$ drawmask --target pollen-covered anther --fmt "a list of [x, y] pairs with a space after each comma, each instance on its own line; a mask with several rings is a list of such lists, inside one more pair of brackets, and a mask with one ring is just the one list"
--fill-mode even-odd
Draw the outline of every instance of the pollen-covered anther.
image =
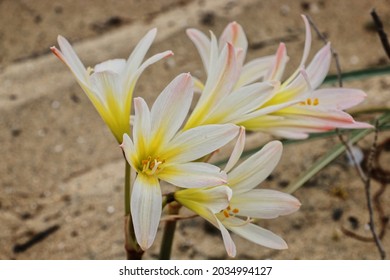
[[89, 75], [90, 75], [94, 72], [94, 68], [93, 68], [89, 66], [87, 69], [88, 76]]
[[153, 158], [150, 156], [147, 157], [147, 158], [141, 161], [142, 167], [142, 172], [148, 175], [153, 175], [157, 172], [161, 170], [161, 165], [166, 162], [164, 161], [166, 160], [160, 160], [160, 158], [158, 157]]
[[311, 105], [315, 106], [319, 105], [319, 100], [318, 98], [310, 99], [312, 98], [308, 98], [304, 101], [299, 102], [300, 105], [307, 105], [311, 106]]
[[228, 218], [232, 216], [234, 216], [239, 213], [239, 209], [237, 208], [233, 208], [232, 210], [231, 206], [228, 206], [227, 208], [221, 211], [226, 218]]

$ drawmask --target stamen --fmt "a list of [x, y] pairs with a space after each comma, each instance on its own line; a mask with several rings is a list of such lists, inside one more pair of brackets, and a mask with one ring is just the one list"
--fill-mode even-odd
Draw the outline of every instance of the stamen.
[[299, 105], [310, 105], [308, 106], [312, 105], [315, 106], [319, 105], [319, 100], [318, 98], [314, 98], [313, 100], [310, 98], [308, 98], [304, 101], [299, 102]]
[[165, 160], [160, 160], [159, 157], [151, 158], [153, 157], [149, 156], [145, 159], [141, 161], [142, 167], [142, 172], [148, 175], [153, 175], [156, 173], [161, 170], [161, 166], [164, 162], [165, 164]]
[[239, 213], [239, 209], [237, 208], [232, 209], [230, 205], [225, 208], [227, 209], [221, 210], [221, 211], [226, 218], [228, 218], [232, 216], [234, 216]]

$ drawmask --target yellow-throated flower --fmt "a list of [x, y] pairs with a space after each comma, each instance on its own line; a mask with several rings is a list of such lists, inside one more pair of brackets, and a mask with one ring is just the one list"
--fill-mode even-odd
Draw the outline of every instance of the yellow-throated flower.
[[190, 188], [223, 185], [226, 181], [226, 174], [217, 167], [207, 163], [194, 161], [218, 149], [236, 137], [239, 129], [233, 124], [201, 126], [184, 131], [179, 131], [189, 111], [193, 95], [193, 83], [190, 74], [181, 74], [170, 83], [157, 98], [150, 111], [143, 98], [134, 98], [134, 105], [135, 110], [132, 139], [125, 133], [122, 145], [127, 161], [137, 173], [131, 195], [131, 212], [137, 241], [144, 250], [150, 247], [154, 240], [157, 230], [161, 214], [161, 192], [159, 179], [179, 187]]
[[248, 43], [244, 31], [238, 23], [234, 22], [227, 26], [218, 40], [212, 32], [210, 39], [203, 33], [195, 29], [188, 29], [186, 32], [197, 48], [202, 60], [208, 76], [204, 85], [200, 80], [195, 79], [195, 83], [197, 90], [201, 92], [199, 99], [185, 126], [185, 129], [204, 124], [219, 123], [237, 123], [243, 115], [253, 111], [270, 98], [272, 94], [274, 86], [274, 82], [258, 83], [252, 83], [261, 79], [266, 75], [274, 60], [274, 56], [270, 56], [256, 59], [244, 64]]
[[245, 134], [242, 128], [239, 138], [225, 169], [228, 175], [227, 185], [231, 188], [232, 192], [228, 207], [215, 212], [205, 201], [203, 191], [211, 192], [209, 189], [190, 189], [177, 191], [174, 196], [177, 201], [209, 221], [221, 231], [225, 247], [229, 256], [236, 256], [236, 248], [228, 230], [229, 230], [250, 241], [263, 246], [275, 249], [286, 249], [287, 245], [284, 240], [270, 231], [263, 228], [253, 223], [254, 219], [270, 219], [289, 214], [298, 210], [300, 206], [300, 202], [291, 195], [278, 191], [266, 189], [257, 189], [256, 186], [268, 177], [275, 167], [281, 157], [282, 151], [282, 144], [278, 141], [273, 141], [265, 145], [261, 150], [254, 154], [236, 167], [235, 166], [241, 155], [244, 147], [245, 139]]
[[[346, 88], [330, 88], [318, 89], [324, 80], [329, 70], [331, 59], [331, 49], [329, 43], [319, 50], [309, 65], [305, 68], [305, 63], [309, 54], [311, 43], [310, 25], [306, 17], [303, 16], [306, 29], [306, 37], [304, 50], [300, 65], [295, 72], [275, 89], [272, 97], [268, 101], [264, 103], [256, 110], [246, 115], [238, 124], [244, 126], [247, 130], [262, 131], [277, 136], [287, 138], [307, 138], [309, 133], [323, 132], [337, 128], [369, 128], [373, 126], [365, 123], [355, 121], [352, 116], [343, 111], [358, 104], [364, 100], [366, 96], [364, 92], [358, 89]], [[276, 59], [265, 78], [267, 80], [276, 82], [281, 80], [288, 58], [285, 45], [281, 43], [276, 54]]]
[[98, 64], [93, 68], [86, 68], [80, 60], [70, 44], [64, 37], [58, 36], [59, 51], [55, 46], [50, 49], [59, 59], [67, 65], [74, 75], [77, 81], [112, 132], [119, 143], [121, 143], [123, 134], [130, 132], [130, 126], [129, 124], [133, 92], [137, 81], [141, 74], [147, 67], [163, 58], [174, 54], [170, 51], [168, 51], [154, 55], [142, 63], [146, 53], [150, 47], [157, 33], [157, 29], [151, 29], [139, 42], [127, 60], [123, 59], [113, 59]]
[[[228, 24], [218, 41], [211, 32], [211, 40], [203, 33], [195, 29], [189, 29], [187, 33], [198, 49], [208, 76], [205, 85], [200, 81], [196, 79], [196, 85], [201, 94], [200, 98], [185, 127], [189, 128], [200, 124], [219, 123], [233, 123], [243, 126], [248, 130], [265, 132], [277, 136], [287, 138], [306, 138], [311, 133], [327, 131], [336, 128], [371, 128], [369, 124], [355, 121], [345, 110], [358, 104], [363, 101], [366, 95], [363, 91], [356, 89], [337, 88], [317, 89], [322, 83], [329, 70], [331, 59], [330, 43], [323, 47], [315, 56], [309, 65], [305, 67], [311, 44], [310, 26], [306, 17], [303, 15], [306, 31], [306, 36], [303, 54], [299, 67], [289, 78], [282, 82], [282, 78], [288, 58], [285, 45], [281, 43], [275, 56], [268, 56], [253, 60], [244, 65], [247, 47], [247, 39], [241, 26], [235, 22]], [[254, 82], [259, 80], [263, 82]]]

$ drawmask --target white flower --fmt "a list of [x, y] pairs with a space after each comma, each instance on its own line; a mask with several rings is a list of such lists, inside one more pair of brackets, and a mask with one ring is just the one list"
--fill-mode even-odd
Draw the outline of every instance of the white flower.
[[[262, 149], [234, 168], [242, 153], [246, 136], [242, 128], [239, 138], [227, 165], [225, 169], [228, 175], [227, 185], [231, 188], [232, 192], [231, 198], [227, 207], [221, 211], [216, 211], [199, 199], [200, 195], [189, 195], [189, 192], [195, 193], [195, 190], [180, 190], [175, 193], [175, 198], [178, 202], [192, 210], [210, 222], [221, 230], [222, 235], [225, 247], [229, 256], [236, 256], [236, 247], [230, 235], [229, 230], [254, 243], [275, 249], [286, 249], [287, 245], [284, 240], [270, 231], [263, 228], [253, 223], [254, 219], [270, 219], [289, 214], [298, 210], [300, 206], [300, 202], [295, 198], [288, 194], [273, 190], [254, 188], [260, 183], [272, 172], [281, 156], [282, 150], [282, 144], [278, 141], [273, 141], [264, 146]], [[201, 194], [201, 189], [196, 191]]]
[[159, 180], [163, 180], [176, 186], [188, 188], [223, 185], [226, 181], [226, 173], [221, 171], [218, 167], [204, 162], [192, 162], [202, 157], [209, 154], [232, 140], [238, 134], [238, 127], [232, 124], [220, 125], [209, 125], [197, 127], [183, 132], [178, 132], [186, 117], [191, 104], [193, 93], [193, 83], [190, 74], [181, 74], [172, 81], [157, 98], [150, 112], [143, 98], [134, 98], [135, 113], [133, 128], [133, 140], [125, 133], [122, 146], [127, 160], [137, 173], [131, 195], [131, 212], [137, 240], [143, 250], [150, 247], [154, 240], [157, 230], [161, 214], [161, 192]]
[[306, 34], [305, 45], [302, 58], [299, 66], [294, 73], [283, 82], [279, 82], [282, 78], [288, 59], [285, 45], [281, 43], [277, 51], [275, 61], [268, 74], [264, 79], [280, 83], [280, 87], [276, 88], [272, 97], [252, 112], [248, 114], [236, 123], [243, 126], [248, 130], [261, 131], [280, 137], [296, 139], [309, 137], [309, 133], [323, 132], [338, 128], [372, 128], [369, 124], [355, 121], [345, 110], [358, 104], [364, 100], [367, 95], [362, 91], [357, 89], [347, 88], [334, 88], [318, 89], [324, 80], [329, 70], [331, 59], [331, 49], [329, 43], [318, 51], [309, 65], [305, 68], [305, 64], [310, 51], [311, 41], [311, 35], [309, 22], [305, 16], [303, 16], [306, 29]]
[[58, 41], [61, 51], [54, 47], [50, 49], [61, 61], [65, 63], [72, 72], [80, 85], [102, 118], [109, 127], [119, 143], [121, 143], [123, 134], [130, 131], [129, 120], [130, 116], [132, 99], [134, 88], [138, 79], [142, 73], [147, 67], [165, 57], [171, 56], [173, 53], [169, 51], [157, 54], [143, 62], [146, 53], [150, 47], [157, 33], [157, 29], [151, 29], [139, 42], [127, 60], [123, 59], [113, 59], [98, 64], [93, 68], [86, 69], [69, 43], [64, 37], [58, 35]]
[[256, 59], [244, 64], [248, 43], [244, 32], [241, 26], [234, 21], [226, 27], [218, 42], [214, 34], [211, 32], [211, 39], [201, 32], [195, 29], [188, 29], [187, 34], [194, 43], [198, 50], [201, 57], [208, 76], [204, 86], [201, 81], [195, 79], [195, 83], [196, 87], [201, 93], [200, 97], [185, 126], [185, 130], [203, 124], [222, 123], [236, 123], [245, 115], [251, 112], [267, 101], [272, 96], [273, 90], [276, 85], [272, 82], [258, 83], [253, 82], [260, 80], [266, 75], [274, 60], [274, 56], [269, 56], [262, 58]]

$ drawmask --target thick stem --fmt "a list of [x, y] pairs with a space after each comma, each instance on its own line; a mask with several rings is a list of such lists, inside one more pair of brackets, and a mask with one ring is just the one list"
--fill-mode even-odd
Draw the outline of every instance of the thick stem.
[[[160, 250], [160, 255], [159, 259], [162, 260], [169, 260], [171, 256], [172, 247], [173, 243], [176, 226], [177, 222], [175, 218], [174, 220], [170, 220], [166, 221], [165, 227], [164, 229]], [[181, 206], [175, 202], [171, 202], [173, 203], [168, 204], [168, 214], [171, 215], [177, 215], [179, 212]]]
[[143, 250], [139, 246], [136, 240], [134, 229], [131, 216], [131, 210], [130, 206], [131, 196], [131, 169], [129, 164], [125, 159], [125, 189], [124, 193], [125, 197], [124, 201], [125, 203], [125, 248], [128, 261], [129, 260], [140, 260], [143, 254]]

